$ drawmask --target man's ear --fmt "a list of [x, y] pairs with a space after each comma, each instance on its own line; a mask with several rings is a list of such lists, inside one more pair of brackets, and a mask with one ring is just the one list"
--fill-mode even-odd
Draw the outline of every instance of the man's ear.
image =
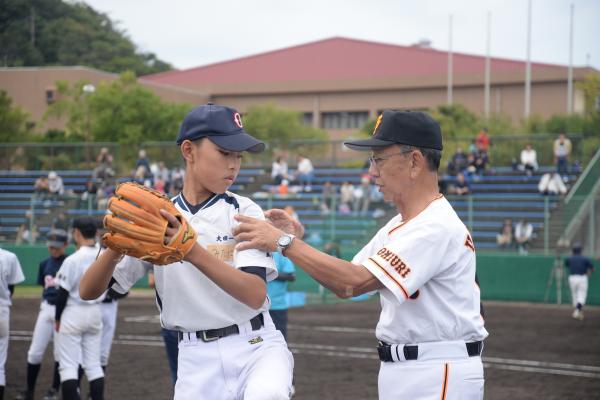
[[427, 161], [423, 155], [419, 150], [417, 150], [410, 153], [410, 166], [411, 176], [415, 178], [418, 177], [423, 170], [426, 166], [425, 164]]

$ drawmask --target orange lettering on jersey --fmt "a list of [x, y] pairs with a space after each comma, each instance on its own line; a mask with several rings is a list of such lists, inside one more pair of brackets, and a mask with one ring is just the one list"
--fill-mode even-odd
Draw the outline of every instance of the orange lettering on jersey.
[[467, 236], [465, 240], [464, 245], [470, 249], [471, 251], [475, 252], [475, 248], [474, 243], [470, 234], [467, 234]]
[[384, 260], [388, 262], [394, 269], [394, 270], [404, 278], [411, 272], [411, 269], [403, 262], [399, 256], [395, 254], [391, 251], [384, 247], [377, 252], [377, 255], [381, 257]]

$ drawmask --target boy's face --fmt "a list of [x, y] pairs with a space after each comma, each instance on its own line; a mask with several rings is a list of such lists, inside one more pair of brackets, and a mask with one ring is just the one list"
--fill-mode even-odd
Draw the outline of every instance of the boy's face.
[[193, 144], [191, 152], [191, 159], [187, 163], [188, 173], [192, 174], [193, 180], [194, 190], [220, 194], [225, 192], [234, 182], [240, 170], [242, 157], [242, 153], [225, 150], [219, 147], [207, 138], [199, 140]]
[[49, 253], [53, 258], [57, 258], [64, 254], [66, 246], [61, 247], [57, 247], [49, 246], [48, 249]]

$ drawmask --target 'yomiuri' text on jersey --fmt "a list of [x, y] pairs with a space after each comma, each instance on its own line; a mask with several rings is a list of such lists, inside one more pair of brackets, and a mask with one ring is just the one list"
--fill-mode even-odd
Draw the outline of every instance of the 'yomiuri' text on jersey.
[[[161, 322], [164, 328], [185, 331], [196, 331], [223, 327], [248, 321], [259, 312], [267, 311], [269, 307], [268, 296], [259, 310], [252, 309], [231, 296], [213, 282], [192, 264], [184, 261], [163, 266], [154, 266], [155, 286], [158, 306], [161, 311]], [[197, 242], [219, 259], [234, 268], [253, 267], [262, 267], [266, 269], [267, 281], [277, 278], [277, 272], [272, 257], [266, 253], [258, 250], [235, 251], [236, 242], [232, 230], [238, 223], [234, 219], [235, 215], [240, 214], [264, 220], [263, 210], [250, 199], [230, 192], [222, 194], [217, 194], [208, 199], [198, 211], [193, 213], [179, 195], [172, 199], [174, 204], [198, 234]], [[143, 276], [145, 269], [139, 260], [126, 256], [116, 267], [113, 277], [117, 283], [112, 289], [122, 292], [126, 291]]]
[[488, 335], [480, 311], [480, 295], [475, 276], [476, 271], [475, 248], [469, 232], [445, 198], [441, 197], [429, 204], [429, 206], [413, 219], [403, 222], [400, 215], [392, 218], [354, 258], [352, 263], [363, 265], [386, 286], [380, 292], [382, 311], [375, 333], [378, 339], [387, 343], [412, 344], [427, 342], [463, 340], [467, 342], [483, 340]]
[[75, 304], [94, 304], [100, 302], [104, 299], [104, 294], [97, 299], [88, 301], [82, 300], [79, 294], [79, 287], [81, 278], [83, 275], [96, 259], [99, 249], [98, 244], [91, 246], [82, 246], [74, 253], [66, 258], [56, 275], [56, 283], [69, 292], [69, 297], [67, 303], [67, 307], [70, 303]]
[[17, 284], [23, 282], [25, 279], [19, 260], [15, 254], [6, 250], [0, 248], [0, 306], [10, 306], [12, 303], [10, 293], [8, 286]]

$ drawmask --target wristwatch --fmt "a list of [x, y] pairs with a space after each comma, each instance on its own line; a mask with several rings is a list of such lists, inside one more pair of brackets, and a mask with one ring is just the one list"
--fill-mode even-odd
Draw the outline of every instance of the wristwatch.
[[293, 234], [285, 234], [280, 237], [279, 238], [276, 243], [278, 252], [283, 255], [283, 253], [292, 243], [295, 237]]

